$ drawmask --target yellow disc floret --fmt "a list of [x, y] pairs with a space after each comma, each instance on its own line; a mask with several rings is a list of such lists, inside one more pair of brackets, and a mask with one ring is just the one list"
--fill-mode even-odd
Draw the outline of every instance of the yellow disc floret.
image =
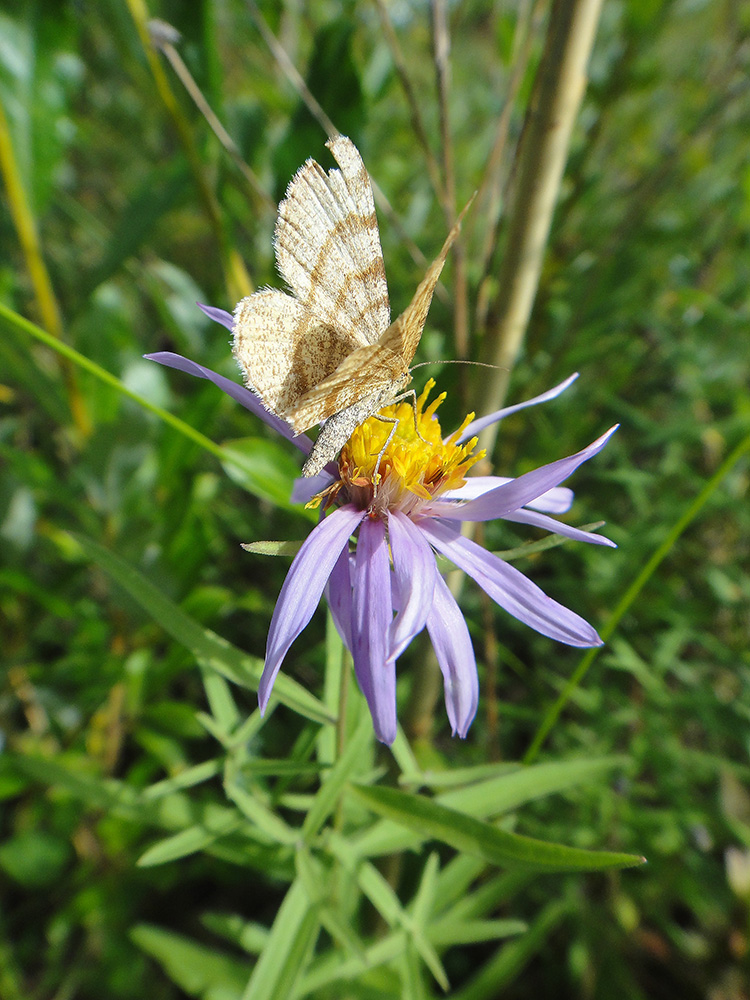
[[316, 507], [325, 496], [330, 501], [344, 492], [347, 501], [377, 514], [396, 509], [408, 514], [417, 513], [422, 506], [446, 491], [460, 487], [469, 468], [484, 456], [484, 452], [471, 455], [478, 439], [473, 438], [461, 445], [455, 443], [462, 431], [474, 418], [470, 413], [458, 429], [444, 441], [435, 413], [447, 395], [443, 392], [427, 406], [427, 399], [435, 384], [431, 378], [414, 404], [413, 398], [387, 407], [357, 428], [341, 451], [339, 459], [339, 480], [307, 505]]

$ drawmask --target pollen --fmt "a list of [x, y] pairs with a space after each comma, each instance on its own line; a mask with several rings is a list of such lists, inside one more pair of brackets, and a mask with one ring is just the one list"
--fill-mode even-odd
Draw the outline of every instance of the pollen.
[[485, 455], [484, 451], [472, 454], [477, 442], [476, 437], [460, 445], [456, 442], [462, 430], [473, 420], [474, 414], [468, 415], [457, 430], [444, 440], [436, 412], [446, 397], [446, 392], [427, 402], [436, 382], [430, 379], [414, 404], [413, 398], [388, 406], [359, 426], [342, 449], [339, 458], [339, 480], [312, 501], [311, 506], [317, 506], [323, 498], [330, 503], [335, 497], [368, 509], [374, 517], [388, 510], [400, 510], [408, 514], [418, 514], [422, 507], [445, 492], [461, 486], [469, 469]]

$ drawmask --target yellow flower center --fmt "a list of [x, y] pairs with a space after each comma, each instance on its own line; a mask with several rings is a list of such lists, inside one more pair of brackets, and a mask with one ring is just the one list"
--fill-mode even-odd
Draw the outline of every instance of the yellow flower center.
[[473, 438], [461, 445], [455, 442], [474, 417], [471, 413], [444, 442], [436, 411], [447, 395], [443, 392], [427, 406], [427, 399], [435, 384], [431, 378], [416, 401], [416, 413], [412, 398], [384, 408], [378, 415], [371, 417], [356, 429], [341, 451], [339, 459], [339, 480], [307, 504], [316, 508], [324, 497], [330, 502], [343, 493], [346, 500], [377, 515], [396, 508], [408, 514], [414, 513], [443, 493], [461, 486], [469, 468], [484, 456], [484, 451], [471, 455], [478, 438]]

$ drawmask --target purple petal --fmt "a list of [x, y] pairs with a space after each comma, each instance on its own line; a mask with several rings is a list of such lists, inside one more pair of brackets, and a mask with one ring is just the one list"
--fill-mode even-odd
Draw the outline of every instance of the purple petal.
[[573, 455], [548, 464], [497, 487], [477, 499], [470, 501], [447, 516], [460, 521], [485, 521], [504, 517], [510, 513], [538, 499], [569, 476], [582, 464], [601, 450], [619, 425], [615, 425], [585, 449]]
[[399, 601], [399, 610], [390, 627], [389, 658], [395, 661], [415, 636], [424, 628], [432, 603], [435, 580], [437, 574], [434, 554], [417, 526], [403, 513], [397, 511], [388, 515], [388, 530]]
[[344, 644], [351, 654], [353, 646], [352, 635], [352, 585], [351, 580], [352, 558], [346, 545], [341, 551], [334, 567], [329, 577], [325, 590], [326, 597], [335, 626]]
[[289, 440], [307, 455], [312, 448], [312, 441], [304, 435], [295, 436], [287, 423], [266, 409], [259, 397], [248, 388], [193, 361], [171, 352], [160, 352], [143, 355], [147, 359], [158, 363], [210, 381], [244, 407], [259, 417], [273, 429]]
[[578, 377], [578, 373], [576, 372], [557, 386], [529, 400], [498, 410], [493, 413], [478, 419], [469, 424], [456, 441], [460, 444], [474, 436], [486, 427], [517, 411], [555, 398], [567, 389]]
[[592, 627], [582, 618], [549, 597], [519, 571], [457, 532], [454, 527], [439, 521], [422, 521], [421, 527], [433, 545], [457, 566], [474, 579], [494, 601], [515, 617], [542, 634], [572, 646], [602, 646], [602, 641]]
[[212, 320], [222, 325], [233, 332], [234, 323], [232, 314], [220, 308], [202, 304], [196, 303], [199, 308]]
[[365, 514], [349, 505], [335, 511], [313, 529], [294, 559], [283, 585], [271, 620], [267, 643], [265, 664], [259, 687], [259, 702], [261, 713], [265, 711], [274, 681], [284, 657], [292, 643], [309, 622], [342, 549]]
[[432, 607], [427, 619], [427, 627], [444, 680], [446, 708], [453, 734], [464, 738], [476, 713], [478, 702], [478, 678], [473, 648], [466, 623], [456, 602], [442, 577], [436, 575]]
[[525, 510], [518, 510], [504, 516], [504, 520], [538, 527], [556, 534], [580, 541], [617, 548], [616, 543], [605, 537], [592, 532], [585, 531], [568, 525], [543, 514]]
[[336, 478], [334, 474], [337, 469], [336, 463], [329, 463], [321, 473], [313, 477], [302, 477], [295, 479], [290, 500], [293, 504], [307, 504], [312, 497], [324, 490], [334, 482]]
[[390, 745], [397, 736], [396, 693], [396, 674], [394, 661], [388, 659], [388, 638], [393, 614], [392, 610], [390, 568], [384, 520], [365, 517], [360, 527], [356, 551], [353, 598], [353, 655], [355, 671], [360, 687], [366, 698], [373, 720], [375, 734], [380, 741]]
[[[440, 500], [460, 500], [467, 501], [482, 496], [496, 487], [514, 481], [510, 477], [487, 476], [470, 476], [463, 486], [454, 490], [444, 492], [440, 496]], [[549, 513], [566, 513], [570, 508], [574, 498], [573, 491], [565, 487], [555, 487], [526, 505], [534, 509]]]

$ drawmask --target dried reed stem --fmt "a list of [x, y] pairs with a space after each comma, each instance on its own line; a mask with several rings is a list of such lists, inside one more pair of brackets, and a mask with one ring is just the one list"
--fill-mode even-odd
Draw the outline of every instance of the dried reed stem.
[[[553, 0], [544, 51], [537, 75], [518, 155], [518, 164], [507, 243], [499, 277], [496, 312], [487, 335], [483, 360], [498, 366], [482, 383], [479, 409], [484, 413], [500, 408], [505, 397], [511, 372], [520, 351], [536, 293], [554, 208], [558, 195], [573, 126], [585, 91], [586, 72], [603, 0]], [[491, 455], [497, 435], [496, 423], [480, 434], [480, 445]]]

